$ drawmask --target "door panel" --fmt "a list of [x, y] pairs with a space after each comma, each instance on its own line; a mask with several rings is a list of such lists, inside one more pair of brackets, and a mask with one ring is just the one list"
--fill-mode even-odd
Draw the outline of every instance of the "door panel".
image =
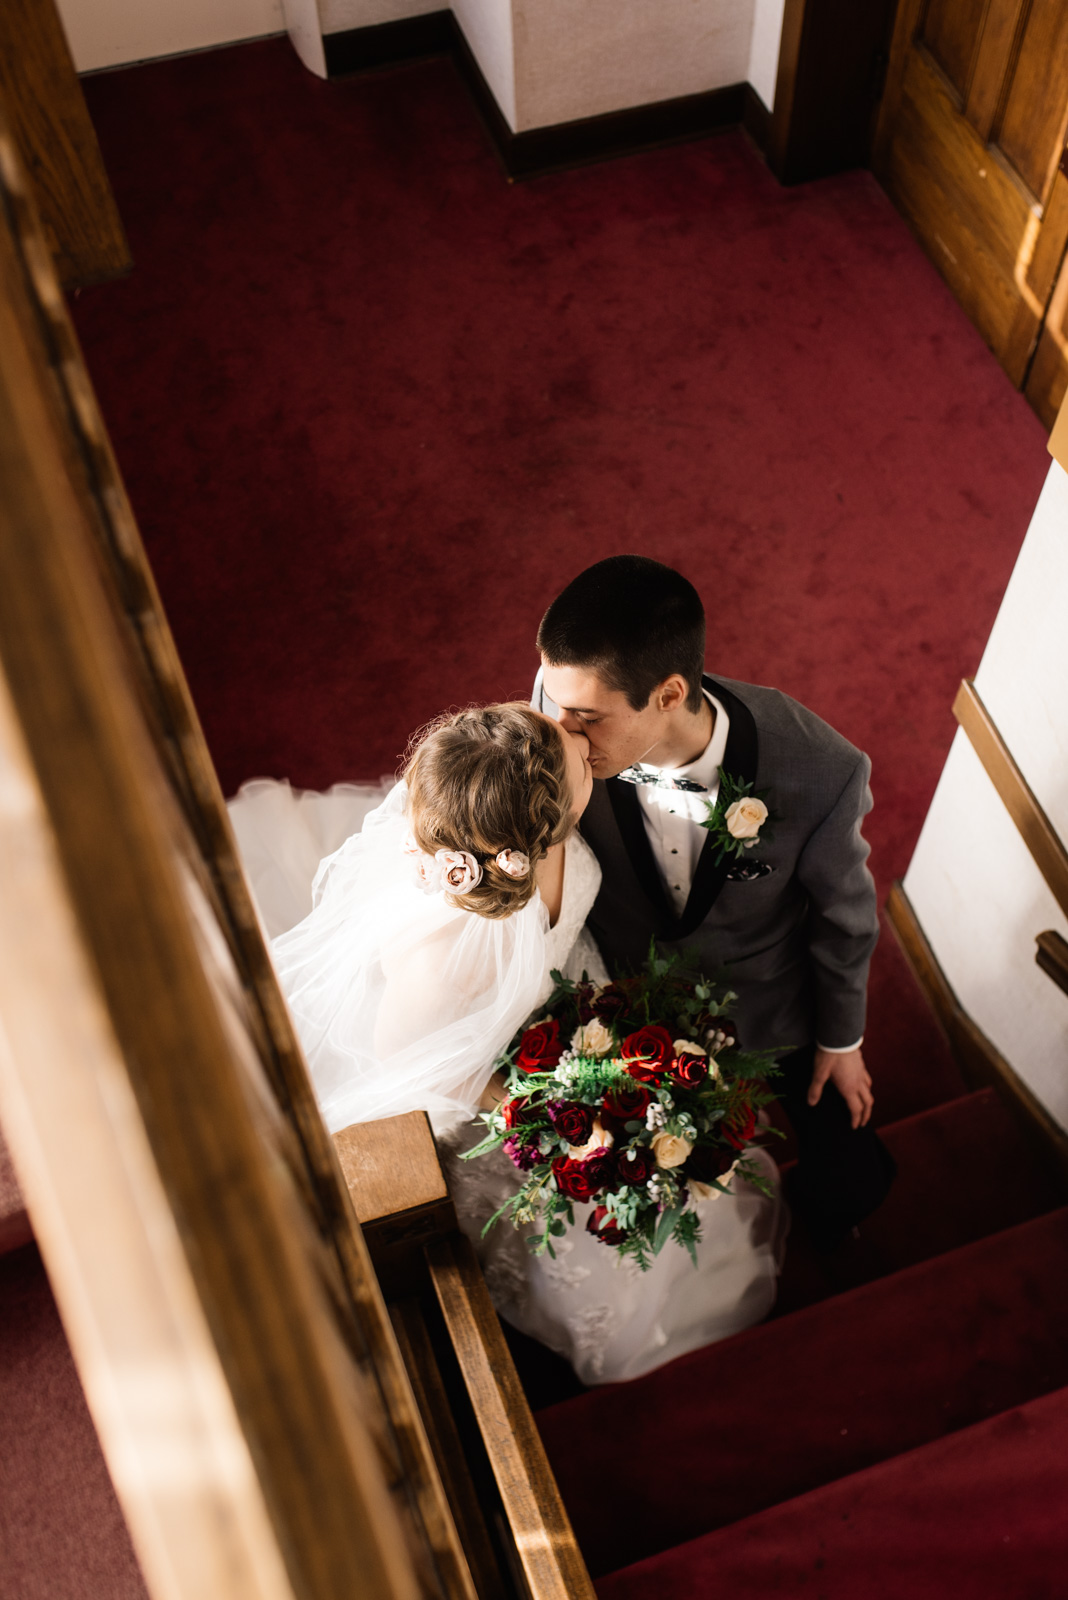
[[874, 169], [1016, 385], [1023, 385], [1068, 238], [1068, 187], [1056, 176], [1068, 119], [1068, 0], [902, 0], [872, 161]]

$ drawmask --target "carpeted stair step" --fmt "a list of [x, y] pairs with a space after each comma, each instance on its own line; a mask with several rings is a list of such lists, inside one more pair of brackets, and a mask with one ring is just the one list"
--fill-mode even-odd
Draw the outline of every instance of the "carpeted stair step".
[[[649, 1595], [670, 1595], [672, 1600], [701, 1600], [740, 1593], [753, 1600], [808, 1596], [815, 1600], [1059, 1600], [1068, 1592], [1065, 1574], [1065, 1526], [1068, 1503], [1068, 1390], [1063, 1389], [969, 1428], [601, 1578], [596, 1585], [600, 1600], [648, 1600]], [[626, 1458], [614, 1451], [623, 1525], [632, 1520], [632, 1490], [646, 1478], [641, 1457]], [[657, 1469], [679, 1481], [674, 1463], [658, 1463]], [[770, 1464], [776, 1445], [770, 1436], [765, 1443]]]
[[31, 1244], [0, 1259], [0, 1594], [7, 1600], [147, 1600], [146, 1591], [37, 1249]]
[[32, 1230], [8, 1149], [0, 1129], [0, 1255], [21, 1247], [33, 1239]]
[[[1068, 1276], [1060, 1266], [1068, 1256], [1068, 1207], [860, 1288], [685, 1356], [636, 1381], [600, 1388], [538, 1413], [538, 1424], [587, 1563], [596, 1577], [931, 1441], [1068, 1384]], [[612, 1476], [590, 1470], [592, 1443], [617, 1464]], [[617, 1515], [620, 1476], [626, 1479], [627, 1516]]]
[[880, 1130], [898, 1165], [898, 1177], [884, 1205], [860, 1226], [859, 1236], [829, 1258], [817, 1257], [799, 1226], [790, 1238], [774, 1316], [780, 1317], [844, 1289], [877, 1279], [1068, 1203], [1068, 1185], [1034, 1146], [995, 1090], [983, 1089], [907, 1118]]

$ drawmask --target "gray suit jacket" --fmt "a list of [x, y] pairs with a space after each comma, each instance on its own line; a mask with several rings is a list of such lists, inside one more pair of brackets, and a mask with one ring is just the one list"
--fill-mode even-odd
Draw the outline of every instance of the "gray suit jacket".
[[[777, 690], [705, 677], [704, 684], [725, 705], [731, 722], [723, 768], [733, 777], [753, 780], [776, 817], [773, 842], [761, 842], [751, 854], [773, 870], [749, 881], [731, 877], [734, 860], [714, 864], [716, 850], [709, 835], [701, 854], [685, 911], [677, 917], [667, 897], [649, 844], [635, 786], [615, 780], [597, 781], [581, 826], [602, 867], [603, 884], [588, 922], [610, 968], [639, 966], [653, 934], [664, 949], [678, 949], [710, 976], [722, 976], [740, 996], [735, 1012], [741, 1042], [750, 1048], [793, 1049], [817, 1040], [828, 1047], [846, 1047], [863, 1035], [868, 967], [878, 934], [876, 898], [860, 824], [871, 807], [869, 759], [812, 712]], [[552, 715], [557, 709], [544, 694], [539, 673], [532, 703]]]

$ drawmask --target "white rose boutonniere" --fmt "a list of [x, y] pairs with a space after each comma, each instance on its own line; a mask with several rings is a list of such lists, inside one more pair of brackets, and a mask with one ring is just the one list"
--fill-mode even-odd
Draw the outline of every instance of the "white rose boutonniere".
[[741, 857], [759, 843], [770, 842], [774, 835], [769, 824], [777, 820], [763, 798], [752, 791], [752, 784], [734, 778], [720, 767], [720, 783], [716, 802], [708, 806], [708, 817], [701, 825], [709, 831], [719, 848], [715, 860], [717, 866], [726, 857]]

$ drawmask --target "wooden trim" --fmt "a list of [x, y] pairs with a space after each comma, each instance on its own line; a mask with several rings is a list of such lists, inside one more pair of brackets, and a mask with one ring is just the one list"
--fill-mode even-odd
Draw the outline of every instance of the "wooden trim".
[[132, 265], [128, 242], [54, 0], [4, 0], [0, 8], [0, 96], [34, 190], [36, 201], [62, 284], [67, 290], [126, 274]]
[[962, 1007], [922, 930], [901, 881], [892, 887], [886, 906], [887, 917], [913, 973], [945, 1035], [968, 1087], [996, 1087], [1062, 1173], [1068, 1175], [1068, 1135]]
[[[14, 869], [53, 874], [0, 899], [6, 1048], [0, 1063], [13, 1155], [107, 1458], [154, 1596], [248, 1595], [348, 1596], [357, 1570], [363, 1591], [386, 1600], [432, 1595], [473, 1600], [472, 1584], [391, 1325], [244, 884], [221, 796], [12, 139], [0, 130], [0, 676], [27, 759], [1, 763], [0, 831]], [[187, 1452], [176, 1475], [164, 1459], [170, 1435], [202, 1437], [207, 1400], [216, 1465]], [[52, 881], [55, 959], [25, 935]], [[239, 1549], [229, 1531], [242, 1495], [249, 1506]], [[144, 1407], [146, 1372], [172, 1411]], [[108, 1195], [108, 1226], [91, 1226], [93, 1198]], [[66, 926], [71, 981], [56, 980]], [[215, 1508], [198, 1522], [188, 1510], [201, 1493]], [[205, 1581], [214, 1564], [233, 1580]]]
[[494, 1472], [532, 1600], [595, 1600], [595, 1593], [471, 1245], [463, 1235], [432, 1245], [426, 1252], [431, 1279]]
[[337, 78], [362, 72], [380, 69], [430, 57], [452, 54], [455, 42], [455, 21], [451, 10], [444, 9], [419, 16], [327, 34], [322, 37], [328, 78]]
[[1037, 939], [1036, 964], [1068, 995], [1068, 943], [1058, 931], [1049, 930], [1038, 934]]
[[772, 114], [752, 85], [747, 83], [745, 87], [745, 97], [742, 120], [745, 130], [762, 153], [766, 153], [771, 130]]
[[1020, 771], [971, 680], [964, 680], [954, 701], [953, 710], [1054, 897], [1063, 912], [1068, 916], [1068, 851]]

